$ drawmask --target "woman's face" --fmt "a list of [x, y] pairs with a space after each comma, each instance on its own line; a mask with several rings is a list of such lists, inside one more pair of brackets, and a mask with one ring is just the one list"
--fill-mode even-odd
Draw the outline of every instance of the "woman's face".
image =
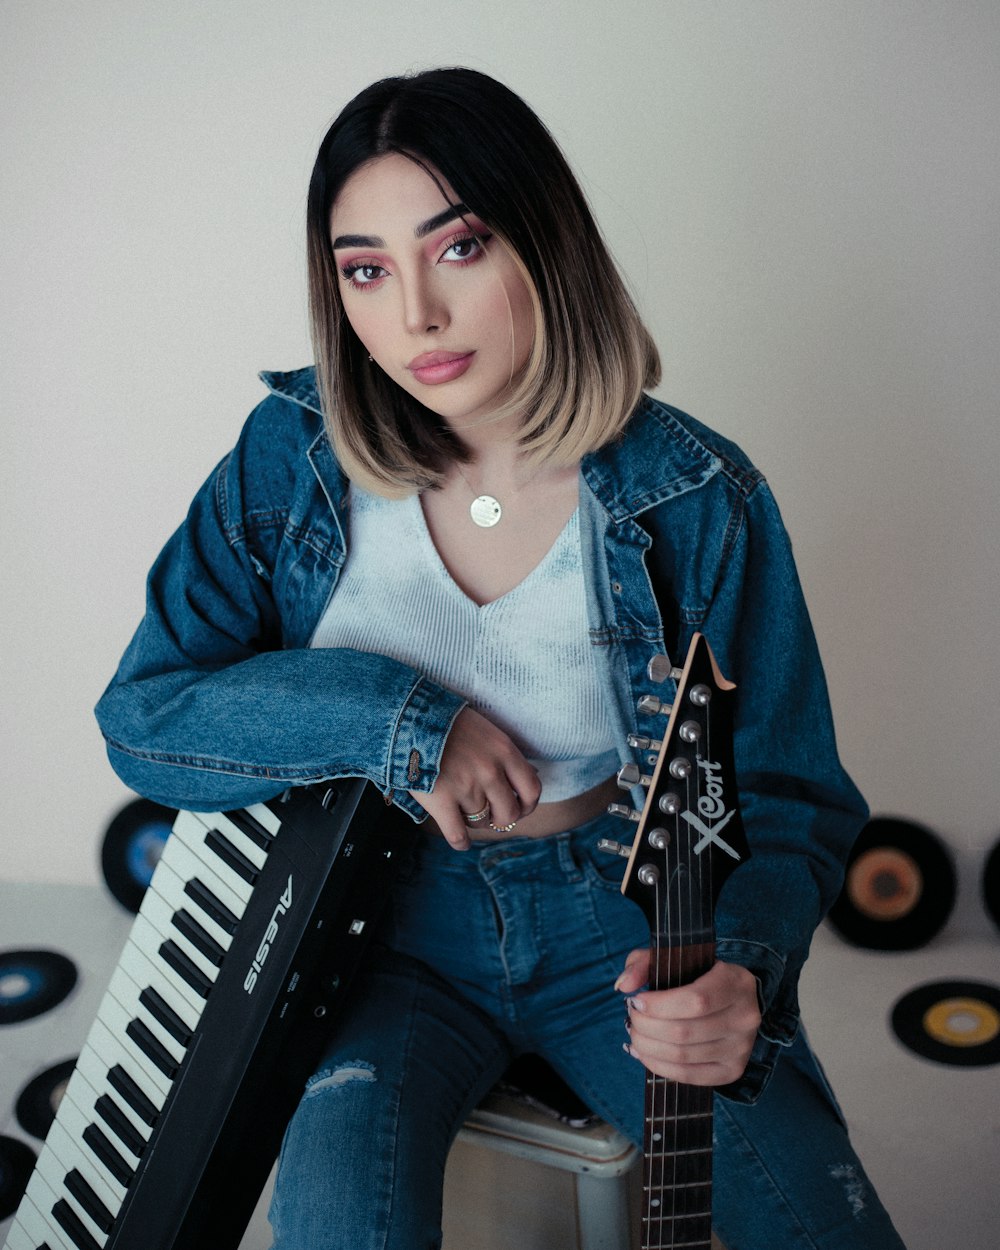
[[519, 379], [529, 358], [534, 335], [534, 314], [528, 289], [507, 250], [492, 236], [483, 222], [464, 209], [443, 178], [440, 189], [426, 169], [400, 154], [386, 154], [360, 167], [345, 183], [331, 211], [331, 234], [344, 310], [361, 343], [379, 367], [402, 388], [458, 431], [495, 410]]

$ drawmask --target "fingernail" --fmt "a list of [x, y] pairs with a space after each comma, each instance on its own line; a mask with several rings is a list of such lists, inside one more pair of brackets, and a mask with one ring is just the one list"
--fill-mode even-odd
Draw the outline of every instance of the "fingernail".
[[614, 990], [619, 991], [626, 977], [626, 973], [622, 973], [619, 977], [614, 984]]
[[631, 1046], [628, 1042], [623, 1043], [623, 1049], [630, 1057], [634, 1057]]
[[641, 1013], [645, 1011], [645, 1002], [633, 996], [626, 999], [629, 1010], [636, 1011]]

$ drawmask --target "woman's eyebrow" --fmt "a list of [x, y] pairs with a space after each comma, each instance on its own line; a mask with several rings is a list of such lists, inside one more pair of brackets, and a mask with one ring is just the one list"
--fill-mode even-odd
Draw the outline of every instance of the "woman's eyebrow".
[[[468, 207], [462, 203], [451, 206], [420, 224], [414, 230], [414, 237], [421, 239], [448, 222], [469, 212]], [[339, 235], [333, 241], [333, 250], [350, 247], [386, 247], [385, 241], [381, 236], [358, 235]]]

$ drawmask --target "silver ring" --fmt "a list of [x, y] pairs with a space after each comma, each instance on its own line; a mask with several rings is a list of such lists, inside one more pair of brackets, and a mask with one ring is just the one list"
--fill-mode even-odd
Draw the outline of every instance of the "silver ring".
[[466, 826], [473, 827], [488, 820], [490, 815], [490, 805], [487, 803], [480, 811], [471, 814], [462, 812], [463, 819]]
[[489, 826], [491, 829], [498, 833], [509, 833], [516, 827], [517, 821], [514, 821], [502, 826], [497, 826], [491, 822]]

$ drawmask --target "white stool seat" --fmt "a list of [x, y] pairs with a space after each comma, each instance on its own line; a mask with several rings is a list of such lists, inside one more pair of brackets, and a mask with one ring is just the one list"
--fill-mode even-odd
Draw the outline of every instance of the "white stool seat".
[[472, 1113], [457, 1137], [466, 1144], [479, 1145], [576, 1174], [575, 1188], [579, 1250], [630, 1250], [628, 1188], [628, 1176], [640, 1152], [626, 1137], [600, 1119], [583, 1128], [572, 1127], [496, 1089]]

